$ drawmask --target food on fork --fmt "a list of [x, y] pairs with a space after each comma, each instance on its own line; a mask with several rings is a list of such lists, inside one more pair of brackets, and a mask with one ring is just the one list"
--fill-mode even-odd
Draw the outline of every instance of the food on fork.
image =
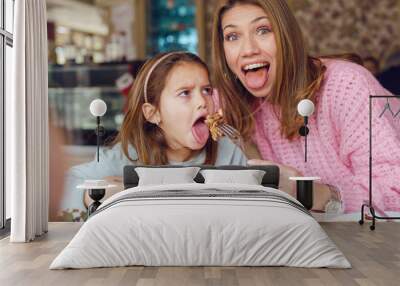
[[221, 136], [226, 136], [235, 144], [243, 150], [244, 150], [243, 141], [242, 137], [240, 133], [240, 132], [230, 125], [226, 123], [223, 117], [223, 114], [221, 109], [219, 109], [216, 113], [207, 116], [206, 120], [204, 121], [210, 131], [212, 139], [216, 142]]
[[210, 131], [211, 136], [214, 141], [216, 141], [221, 137], [224, 135], [224, 134], [220, 128], [221, 125], [225, 123], [223, 118], [223, 114], [221, 109], [219, 109], [218, 112], [215, 113], [207, 116], [205, 122], [208, 127]]

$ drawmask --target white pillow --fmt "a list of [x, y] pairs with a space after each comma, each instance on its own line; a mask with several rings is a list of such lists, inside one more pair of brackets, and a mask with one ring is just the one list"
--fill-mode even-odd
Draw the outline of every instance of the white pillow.
[[138, 167], [134, 169], [137, 173], [139, 178], [138, 186], [154, 185], [175, 184], [195, 183], [194, 179], [201, 168], [197, 167], [193, 167], [171, 168], [154, 168]]
[[201, 170], [200, 172], [204, 178], [206, 183], [231, 183], [242, 184], [257, 185], [261, 185], [264, 176], [266, 172], [262, 170], [251, 169], [243, 170], [225, 170], [211, 169]]

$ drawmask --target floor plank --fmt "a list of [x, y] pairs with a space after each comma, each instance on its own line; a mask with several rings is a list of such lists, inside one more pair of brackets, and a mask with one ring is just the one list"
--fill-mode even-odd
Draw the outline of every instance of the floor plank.
[[214, 286], [218, 285], [237, 286], [294, 285], [317, 286], [321, 285], [376, 286], [383, 286], [399, 285], [400, 261], [400, 223], [390, 222], [381, 222], [377, 224], [377, 229], [373, 232], [369, 230], [368, 225], [360, 226], [354, 222], [345, 222], [341, 223], [325, 223], [321, 224], [330, 237], [343, 252], [352, 264], [353, 269], [314, 269], [279, 267], [129, 267], [76, 270], [62, 270], [52, 271], [48, 270], [49, 265], [56, 256], [67, 244], [80, 228], [81, 223], [49, 223], [49, 233], [29, 244], [10, 243], [8, 238], [0, 240], [0, 285], [4, 286], [13, 285], [53, 285], [61, 286], [82, 285], [86, 286], [97, 285], [171, 286], [189, 285], [200, 286]]

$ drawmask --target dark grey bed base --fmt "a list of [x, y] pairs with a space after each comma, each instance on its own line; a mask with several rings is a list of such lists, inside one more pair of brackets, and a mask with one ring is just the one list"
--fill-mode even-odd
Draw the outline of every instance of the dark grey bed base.
[[[238, 166], [234, 165], [220, 166], [196, 165], [196, 167], [200, 167], [202, 169], [210, 169], [233, 170], [238, 170], [255, 169], [267, 171], [263, 178], [262, 183], [263, 186], [270, 187], [278, 189], [279, 183], [279, 167], [274, 165], [264, 166]], [[124, 189], [135, 187], [138, 185], [139, 178], [135, 170], [136, 167], [145, 167], [154, 168], [154, 167], [161, 168], [159, 167], [172, 168], [187, 167], [189, 166], [174, 165], [152, 166], [129, 165], [124, 167], [123, 177], [124, 185]], [[204, 179], [199, 171], [194, 180], [198, 183], [204, 183]]]

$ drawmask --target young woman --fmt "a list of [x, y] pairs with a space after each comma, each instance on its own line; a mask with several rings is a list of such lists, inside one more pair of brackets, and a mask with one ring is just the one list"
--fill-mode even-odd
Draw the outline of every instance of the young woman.
[[[368, 139], [368, 117], [369, 95], [374, 94], [385, 95], [389, 94], [366, 69], [352, 62], [329, 58], [314, 58], [309, 55], [299, 26], [287, 3], [281, 0], [230, 0], [222, 2], [216, 13], [213, 30], [213, 56], [215, 67], [215, 82], [221, 96], [221, 102], [228, 122], [241, 131], [242, 135], [253, 139], [263, 160], [251, 161], [249, 163], [263, 164], [278, 163], [283, 175], [282, 183], [289, 185], [287, 177], [299, 175], [322, 177], [320, 183], [314, 186], [314, 209], [324, 210], [329, 209], [339, 197], [346, 212], [359, 211], [363, 200], [368, 199]], [[398, 182], [400, 175], [400, 141], [392, 120], [383, 116], [380, 121], [374, 119], [374, 129], [373, 144], [374, 148], [373, 177], [374, 200], [379, 210], [400, 210], [400, 188]], [[298, 131], [304, 120], [297, 114], [297, 104], [303, 99], [309, 99], [314, 102], [316, 109], [309, 121], [310, 133], [308, 137], [308, 162], [304, 163], [304, 139], [300, 137]], [[380, 115], [383, 106], [377, 103], [373, 107], [373, 114]], [[293, 193], [293, 189], [285, 191]]]
[[208, 69], [204, 62], [194, 54], [183, 52], [173, 52], [159, 55], [148, 61], [139, 72], [131, 92], [129, 103], [129, 109], [125, 117], [115, 145], [110, 149], [102, 149], [100, 156], [100, 162], [94, 161], [71, 168], [68, 174], [66, 190], [67, 195], [63, 203], [63, 209], [84, 209], [82, 202], [82, 193], [74, 189], [86, 179], [100, 179], [119, 180], [112, 176], [122, 177], [123, 167], [131, 164], [152, 165], [179, 164], [184, 165], [206, 164], [225, 165], [246, 165], [247, 159], [241, 150], [228, 139], [224, 137], [217, 142], [212, 141], [208, 128], [204, 122], [206, 116], [214, 112], [211, 86]]

